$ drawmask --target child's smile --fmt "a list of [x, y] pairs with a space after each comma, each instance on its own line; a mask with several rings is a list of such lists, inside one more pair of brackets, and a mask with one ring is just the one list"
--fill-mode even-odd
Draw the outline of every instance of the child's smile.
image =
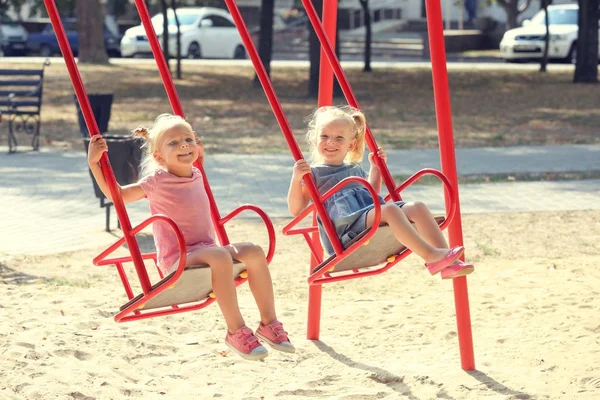
[[343, 163], [347, 153], [356, 145], [356, 140], [352, 137], [354, 136], [350, 125], [344, 122], [335, 122], [326, 126], [321, 133], [317, 140], [317, 148], [325, 163], [337, 165]]
[[185, 175], [186, 176], [191, 172], [191, 168], [193, 164], [199, 156], [199, 147], [196, 142], [196, 138], [194, 133], [185, 129], [186, 128], [177, 127], [165, 132], [163, 139], [155, 156], [160, 163], [166, 167], [167, 171], [179, 176]]

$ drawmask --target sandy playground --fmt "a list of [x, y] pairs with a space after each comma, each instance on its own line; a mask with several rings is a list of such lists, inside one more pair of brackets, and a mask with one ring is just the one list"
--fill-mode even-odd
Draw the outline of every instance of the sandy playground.
[[[271, 265], [279, 314], [298, 350], [293, 356], [272, 351], [264, 362], [245, 361], [230, 352], [223, 342], [225, 326], [216, 306], [192, 313], [119, 324], [111, 319], [126, 297], [114, 268], [93, 266], [91, 260], [101, 249], [34, 257], [16, 257], [0, 260], [0, 399], [326, 399], [600, 399], [600, 250], [600, 212], [594, 211], [552, 213], [467, 215], [463, 219], [468, 260], [476, 263], [476, 272], [468, 278], [477, 371], [467, 373], [460, 369], [451, 283], [430, 277], [414, 255], [383, 275], [324, 286], [321, 341], [312, 342], [305, 339], [307, 300], [308, 251], [301, 238], [278, 235], [277, 253]], [[248, 326], [255, 327], [259, 317], [247, 285], [239, 287], [239, 301]], [[232, 241], [257, 237], [257, 221], [238, 220], [230, 224]], [[144, 235], [140, 241], [147, 247], [151, 237]], [[279, 232], [286, 221], [274, 221]]]

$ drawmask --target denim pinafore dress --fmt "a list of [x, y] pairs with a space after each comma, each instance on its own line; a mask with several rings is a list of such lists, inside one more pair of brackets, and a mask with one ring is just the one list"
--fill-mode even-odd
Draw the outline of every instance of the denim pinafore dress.
[[[353, 182], [345, 186], [330, 197], [324, 204], [326, 211], [331, 219], [342, 244], [345, 248], [351, 240], [366, 229], [366, 222], [367, 212], [374, 208], [373, 200], [368, 190], [362, 185]], [[345, 164], [337, 166], [333, 165], [320, 164], [311, 166], [312, 174], [319, 192], [322, 195], [342, 180], [348, 177], [359, 177], [367, 179], [367, 174], [359, 164]], [[328, 254], [333, 254], [334, 250], [318, 217], [318, 223], [321, 241]], [[385, 204], [384, 199], [378, 195], [380, 204]], [[400, 201], [395, 203], [401, 207], [405, 203]]]

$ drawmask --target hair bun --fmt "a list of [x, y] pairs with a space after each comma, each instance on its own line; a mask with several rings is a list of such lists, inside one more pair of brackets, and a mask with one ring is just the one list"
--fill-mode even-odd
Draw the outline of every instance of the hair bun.
[[149, 138], [149, 129], [145, 127], [140, 125], [140, 126], [136, 128], [133, 132], [134, 135], [147, 139]]

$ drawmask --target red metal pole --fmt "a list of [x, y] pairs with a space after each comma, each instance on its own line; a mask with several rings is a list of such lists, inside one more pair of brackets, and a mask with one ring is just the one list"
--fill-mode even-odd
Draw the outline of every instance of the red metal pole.
[[[332, 105], [333, 97], [333, 80], [334, 74], [330, 64], [327, 60], [325, 51], [322, 44], [321, 48], [320, 61], [319, 78], [318, 107]], [[327, 37], [334, 47], [335, 50], [338, 3], [338, 0], [325, 0], [323, 2], [322, 15], [323, 27]]]
[[[75, 93], [84, 117], [90, 136], [100, 133], [88, 98], [63, 26], [54, 0], [44, 0], [45, 5], [73, 85]], [[117, 187], [117, 182], [110, 164], [107, 153], [104, 153], [100, 161], [102, 172], [107, 182], [115, 209], [119, 219], [124, 236], [131, 253], [132, 258], [143, 292], [148, 293], [151, 285], [148, 276], [136, 239], [129, 234], [132, 229], [121, 195]]]
[[[449, 229], [450, 246], [462, 245], [463, 243], [456, 163], [452, 124], [451, 110], [443, 28], [440, 0], [426, 0], [426, 10], [434, 92], [437, 123], [439, 134], [439, 142], [442, 172], [450, 181], [455, 189], [456, 209], [454, 218], [448, 229]], [[475, 367], [470, 312], [466, 277], [461, 277], [453, 280], [459, 344], [461, 359], [461, 365], [464, 370], [474, 370]], [[448, 204], [448, 194], [446, 193], [446, 204]]]
[[[181, 103], [171, 76], [170, 70], [157, 38], [152, 24], [150, 15], [144, 0], [134, 0], [147, 36], [169, 100], [174, 113], [184, 118], [185, 116]], [[204, 184], [209, 200], [212, 221], [218, 238], [221, 245], [226, 245], [230, 243], [228, 237], [224, 228], [220, 221], [220, 214], [207, 178], [202, 165], [198, 159], [194, 164], [202, 173]]]
[[[307, 339], [312, 340], [318, 340], [320, 333], [320, 320], [322, 296], [322, 285], [309, 285], [308, 306]], [[332, 68], [327, 61], [325, 52], [322, 45], [321, 47], [319, 77], [318, 107], [332, 105], [334, 76]], [[324, 23], [324, 29], [331, 43], [336, 43], [337, 8], [338, 4], [338, 0], [326, 0], [323, 2], [322, 15], [322, 19]], [[319, 233], [314, 231], [311, 235], [312, 242], [315, 244], [316, 249], [322, 257], [323, 251], [320, 241]], [[311, 251], [309, 276], [319, 263]], [[317, 225], [316, 216], [313, 212], [313, 225]]]

